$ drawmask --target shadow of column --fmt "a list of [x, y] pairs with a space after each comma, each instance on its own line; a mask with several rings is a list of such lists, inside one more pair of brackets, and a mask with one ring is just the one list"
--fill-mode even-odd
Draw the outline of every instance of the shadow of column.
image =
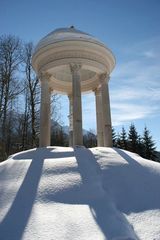
[[[18, 240], [22, 239], [22, 236], [31, 214], [33, 205], [36, 197], [38, 185], [41, 177], [44, 160], [44, 159], [47, 155], [49, 151], [50, 150], [46, 148], [41, 151], [41, 149], [37, 149], [33, 154], [33, 158], [27, 172], [18, 192], [8, 212], [5, 217], [1, 223], [0, 228], [0, 233], [2, 237], [3, 235], [3, 240]], [[23, 160], [23, 153], [18, 155], [16, 159], [15, 155], [15, 160], [21, 159]], [[28, 158], [27, 157], [27, 153], [24, 153], [24, 159]], [[30, 152], [28, 154], [31, 156]]]
[[82, 148], [75, 148], [74, 153], [75, 151], [75, 155], [78, 165], [78, 169], [82, 178], [83, 185], [88, 185], [88, 196], [91, 191], [91, 197], [87, 196], [85, 204], [88, 204], [93, 217], [95, 221], [98, 225], [102, 231], [106, 239], [129, 239], [131, 240], [138, 239], [132, 227], [125, 217], [116, 207], [113, 200], [107, 192], [103, 187], [101, 175], [102, 171], [93, 154], [90, 150]]

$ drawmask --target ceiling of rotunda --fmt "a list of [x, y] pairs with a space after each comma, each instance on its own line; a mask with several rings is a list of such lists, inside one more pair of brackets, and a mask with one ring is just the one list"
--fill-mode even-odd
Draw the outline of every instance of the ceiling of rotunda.
[[[62, 68], [60, 69], [54, 70], [54, 69], [49, 71], [49, 72], [52, 76], [54, 78], [61, 81], [70, 82], [72, 81], [72, 77], [71, 72], [69, 66], [65, 66], [64, 68], [64, 65], [62, 70]], [[85, 69], [81, 69], [80, 71], [81, 75], [81, 81], [85, 81], [93, 78], [96, 74], [95, 72]]]

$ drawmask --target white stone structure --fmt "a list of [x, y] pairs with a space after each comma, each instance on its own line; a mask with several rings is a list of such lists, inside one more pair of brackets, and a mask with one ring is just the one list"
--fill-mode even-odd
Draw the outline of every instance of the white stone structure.
[[98, 146], [103, 146], [112, 147], [112, 135], [111, 118], [108, 86], [109, 76], [115, 65], [115, 59], [111, 51], [102, 43], [90, 35], [75, 29], [73, 26], [69, 28], [60, 28], [50, 33], [41, 40], [37, 45], [32, 58], [32, 64], [34, 69], [39, 77], [41, 84], [41, 102], [40, 125], [40, 147], [50, 146], [50, 97], [51, 93], [56, 92], [68, 95], [70, 110], [70, 140], [69, 142], [71, 146], [79, 145], [83, 145], [82, 124], [82, 117], [81, 94], [83, 92], [89, 92], [94, 91], [96, 100], [97, 133]]

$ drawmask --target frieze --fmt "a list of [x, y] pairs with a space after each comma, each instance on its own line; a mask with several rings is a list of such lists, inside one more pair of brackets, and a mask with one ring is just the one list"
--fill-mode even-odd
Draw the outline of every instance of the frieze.
[[72, 58], [76, 58], [90, 60], [97, 62], [104, 65], [105, 66], [109, 64], [107, 60], [101, 56], [97, 56], [97, 54], [92, 53], [85, 51], [86, 52], [78, 51], [74, 52], [66, 51], [64, 52], [62, 52], [54, 53], [46, 58], [44, 59], [43, 57], [43, 60], [39, 61], [38, 65], [39, 67], [37, 68], [39, 68], [50, 62], [55, 62], [53, 61], [68, 59]]

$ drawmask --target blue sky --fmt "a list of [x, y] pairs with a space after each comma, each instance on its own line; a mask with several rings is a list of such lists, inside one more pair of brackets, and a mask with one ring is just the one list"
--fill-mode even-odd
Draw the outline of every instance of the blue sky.
[[[160, 112], [160, 29], [159, 25], [160, 21], [160, 0], [83, 0], [79, 1], [73, 0], [41, 0], [37, 1], [29, 0], [25, 1], [21, 0], [0, 0], [0, 34], [10, 34], [17, 35], [25, 41], [32, 41], [35, 43], [44, 36], [56, 28], [63, 27], [67, 27], [73, 25], [77, 28], [93, 35], [107, 45], [113, 52], [116, 58], [116, 67], [111, 75], [110, 84], [110, 91], [112, 118], [113, 124], [118, 132], [123, 125], [127, 129], [131, 122], [134, 122], [139, 133], [142, 134], [144, 126], [147, 125], [151, 132], [159, 150], [160, 150], [160, 136], [159, 132]], [[95, 129], [96, 124], [95, 113], [95, 103], [94, 94], [83, 96], [83, 127], [87, 129]], [[63, 98], [61, 101], [62, 108], [61, 112], [62, 122], [67, 123], [68, 105], [67, 98]]]

